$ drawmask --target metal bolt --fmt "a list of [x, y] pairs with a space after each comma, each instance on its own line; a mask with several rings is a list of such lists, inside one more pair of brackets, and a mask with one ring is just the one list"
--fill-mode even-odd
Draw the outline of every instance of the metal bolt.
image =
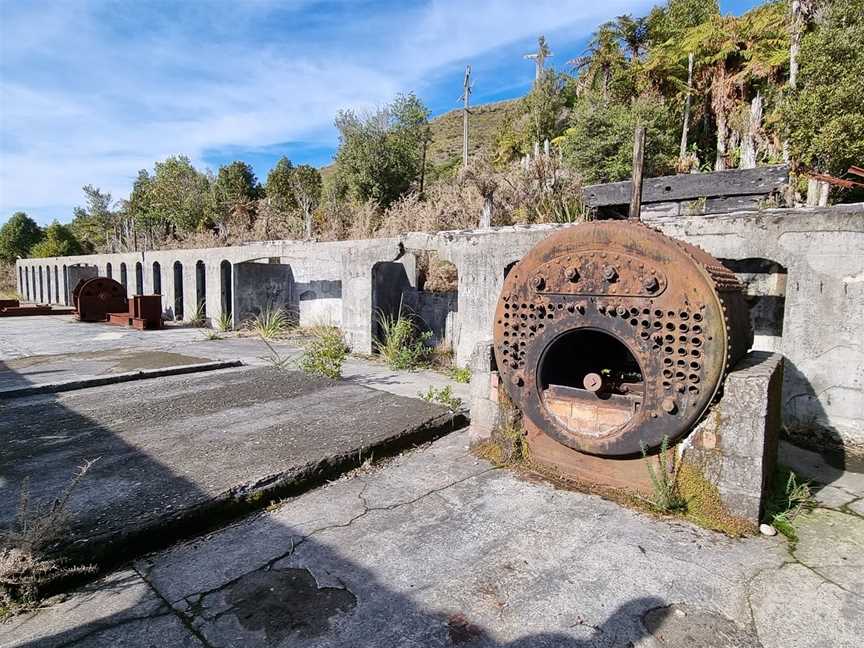
[[669, 414], [673, 414], [677, 409], [677, 404], [674, 398], [668, 397], [663, 400], [661, 405], [664, 411]]
[[613, 266], [605, 266], [603, 273], [604, 277], [607, 281], [612, 282], [616, 280], [618, 276], [617, 269]]
[[583, 381], [583, 385], [588, 391], [595, 392], [599, 391], [601, 388], [603, 383], [602, 378], [599, 374], [595, 373], [589, 373], [585, 375]]
[[578, 281], [579, 277], [579, 271], [574, 267], [569, 267], [566, 273], [566, 277], [569, 281], [574, 282]]
[[646, 277], [643, 281], [643, 286], [647, 292], [654, 292], [659, 288], [659, 283], [656, 277], [652, 276]]
[[532, 283], [533, 287], [537, 290], [542, 290], [545, 285], [545, 280], [543, 276], [537, 275], [532, 279]]

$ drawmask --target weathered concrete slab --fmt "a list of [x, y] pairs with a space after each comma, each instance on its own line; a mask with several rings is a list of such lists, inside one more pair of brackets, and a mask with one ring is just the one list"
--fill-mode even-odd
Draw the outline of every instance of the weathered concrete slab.
[[[792, 555], [781, 537], [735, 540], [685, 524], [654, 519], [589, 495], [560, 490], [490, 466], [467, 453], [468, 432], [452, 434], [381, 467], [333, 482], [228, 528], [138, 561], [133, 568], [142, 580], [131, 578], [112, 604], [97, 610], [90, 592], [110, 586], [109, 580], [8, 627], [1, 646], [56, 646], [93, 621], [119, 629], [122, 620], [145, 609], [155, 594], [170, 607], [192, 643], [195, 636], [210, 646], [373, 647], [386, 646], [531, 648], [694, 647], [728, 648], [857, 647], [864, 625], [858, 588], [860, 518], [839, 513], [815, 514], [804, 521], [798, 552]], [[116, 645], [148, 647], [153, 643], [132, 623], [128, 635], [118, 637]], [[845, 555], [849, 573], [836, 581], [824, 570]], [[151, 607], [158, 619], [168, 619], [160, 606]], [[190, 645], [168, 639], [158, 645]], [[83, 639], [77, 646], [103, 645]]]
[[0, 648], [57, 648], [69, 646], [85, 646], [93, 648], [113, 648], [121, 646], [168, 646], [180, 648], [197, 648], [204, 645], [184, 626], [182, 621], [162, 599], [146, 583], [135, 571], [126, 569], [115, 573], [82, 589], [69, 599], [58, 597], [48, 609], [15, 617], [0, 626]]
[[145, 346], [149, 348], [160, 347], [170, 344], [180, 344], [202, 339], [201, 330], [191, 328], [173, 327], [152, 331], [141, 331], [103, 324], [78, 322], [71, 316], [35, 316], [24, 319], [18, 318], [0, 318], [0, 361], [30, 356], [63, 354], [75, 352], [92, 352], [131, 347]]
[[68, 538], [70, 551], [83, 557], [108, 559], [157, 544], [268, 501], [268, 496], [330, 478], [373, 453], [452, 429], [455, 420], [445, 408], [419, 400], [399, 397], [352, 383], [338, 382], [262, 367], [127, 383], [60, 394], [18, 398], [1, 403], [0, 434], [5, 443], [0, 460], [0, 525], [9, 522], [14, 514], [18, 483], [31, 476], [31, 492], [36, 498], [57, 496], [77, 466], [89, 459], [100, 458], [71, 500], [76, 522]]

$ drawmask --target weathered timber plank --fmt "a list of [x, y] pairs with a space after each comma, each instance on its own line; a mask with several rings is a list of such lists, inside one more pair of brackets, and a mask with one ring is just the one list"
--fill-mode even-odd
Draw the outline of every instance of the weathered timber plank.
[[[752, 169], [734, 170], [695, 174], [684, 174], [645, 179], [642, 189], [642, 204], [727, 196], [766, 195], [778, 190], [788, 182], [788, 165], [776, 165]], [[625, 205], [630, 202], [632, 181], [587, 186], [582, 190], [588, 204], [593, 207], [612, 205]]]

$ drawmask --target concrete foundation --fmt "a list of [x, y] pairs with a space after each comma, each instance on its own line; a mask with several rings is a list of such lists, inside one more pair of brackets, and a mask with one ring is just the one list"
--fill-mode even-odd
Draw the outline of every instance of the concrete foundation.
[[725, 380], [723, 397], [712, 408], [683, 445], [683, 460], [698, 468], [707, 480], [716, 487], [727, 510], [737, 517], [759, 522], [763, 507], [763, 497], [773, 475], [776, 464], [780, 427], [780, 412], [783, 371], [783, 357], [779, 354], [756, 351], [747, 355], [734, 367]]
[[[746, 355], [731, 371], [724, 382], [723, 395], [711, 408], [694, 430], [678, 445], [683, 462], [696, 468], [717, 490], [727, 513], [758, 525], [763, 509], [763, 499], [776, 465], [781, 418], [780, 414], [783, 360], [780, 354], [755, 351]], [[651, 493], [651, 483], [642, 458], [620, 459], [605, 459], [567, 450], [543, 434], [536, 434], [528, 437], [534, 460], [590, 483]], [[492, 344], [479, 344], [472, 358], [471, 413], [470, 440], [475, 445], [489, 440], [502, 415], [499, 403], [503, 397], [492, 361]]]
[[[238, 278], [237, 265], [257, 260], [291, 266], [293, 303], [303, 324], [324, 320], [341, 326], [355, 353], [372, 353], [376, 303], [382, 298], [384, 287], [373, 282], [373, 269], [380, 263], [412, 264], [405, 283], [385, 286], [393, 301], [416, 290], [413, 253], [431, 251], [458, 267], [458, 293], [447, 298], [417, 297], [417, 309], [434, 324], [454, 348], [457, 364], [465, 366], [478, 343], [491, 340], [494, 310], [506, 271], [537, 243], [560, 225], [537, 225], [429, 234], [413, 232], [397, 238], [319, 243], [277, 240], [223, 248], [96, 255], [18, 261], [18, 289], [25, 300], [55, 302], [55, 271], [62, 286], [64, 265], [95, 264], [100, 275], [107, 275], [109, 263], [116, 279], [122, 263], [127, 269], [127, 290], [134, 292], [139, 261], [144, 293], [162, 293], [165, 316], [174, 316], [181, 301], [188, 320], [197, 301], [196, 265], [203, 263], [206, 311], [211, 320], [227, 309], [224, 298], [225, 262], [234, 269], [232, 299], [235, 324], [249, 284]], [[782, 353], [785, 358], [782, 411], [785, 425], [824, 443], [864, 445], [864, 344], [860, 333], [864, 328], [864, 204], [820, 208], [782, 209], [695, 216], [645, 221], [669, 235], [696, 244], [727, 263], [747, 283], [758, 349]], [[52, 281], [51, 295], [46, 295], [48, 272]], [[179, 281], [172, 270], [179, 263]]]

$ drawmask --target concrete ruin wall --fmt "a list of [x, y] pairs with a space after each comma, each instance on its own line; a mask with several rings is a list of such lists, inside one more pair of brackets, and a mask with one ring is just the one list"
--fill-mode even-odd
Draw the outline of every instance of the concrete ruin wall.
[[[129, 295], [135, 293], [136, 265], [140, 262], [144, 292], [151, 293], [158, 282], [166, 315], [172, 315], [176, 301], [173, 264], [182, 263], [182, 289], [185, 319], [189, 318], [196, 302], [196, 263], [204, 263], [207, 317], [216, 318], [223, 309], [225, 275], [223, 262], [230, 263], [232, 312], [239, 325], [240, 311], [263, 301], [237, 265], [255, 261], [289, 265], [293, 284], [289, 301], [304, 324], [329, 322], [341, 326], [356, 353], [372, 353], [376, 305], [383, 299], [393, 302], [392, 285], [378, 281], [381, 291], [373, 290], [376, 263], [401, 263], [407, 282], [399, 282], [399, 291], [454, 344], [457, 364], [466, 365], [476, 344], [491, 339], [495, 306], [507, 270], [532, 247], [560, 225], [538, 225], [428, 234], [410, 233], [398, 238], [318, 243], [275, 241], [212, 249], [182, 250], [22, 260], [18, 262], [19, 291], [26, 300], [68, 304], [67, 291], [56, 290], [55, 273], [61, 282], [74, 264], [94, 265], [104, 277], [110, 262], [113, 277], [119, 280], [121, 264], [125, 266]], [[783, 394], [784, 421], [789, 427], [816, 428], [845, 443], [864, 444], [864, 204], [820, 208], [770, 210], [647, 221], [666, 233], [700, 246], [730, 265], [748, 284], [758, 349], [781, 352], [786, 360]], [[414, 252], [434, 251], [443, 259], [452, 262], [458, 270], [458, 289], [454, 311], [452, 298], [417, 297]], [[50, 274], [53, 287], [48, 296], [46, 278]]]

